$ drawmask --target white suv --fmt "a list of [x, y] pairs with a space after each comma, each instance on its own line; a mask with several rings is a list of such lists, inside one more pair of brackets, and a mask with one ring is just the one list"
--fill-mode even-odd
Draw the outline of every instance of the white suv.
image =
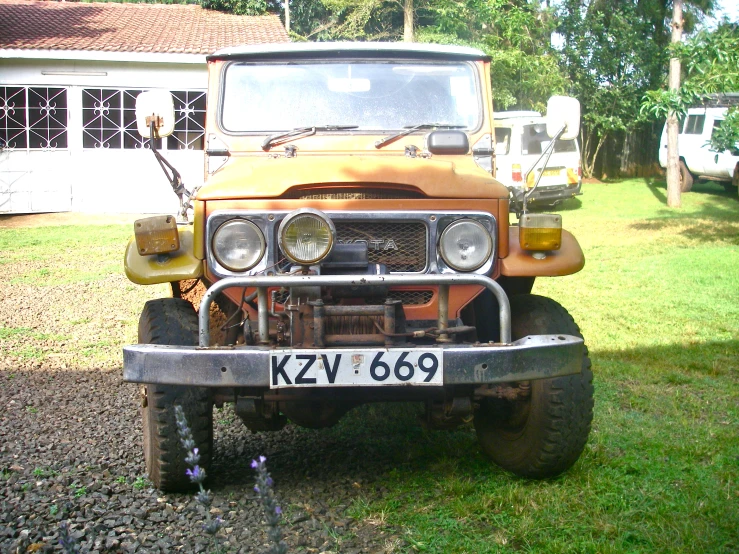
[[[681, 189], [684, 193], [690, 190], [695, 178], [699, 178], [723, 182], [727, 189], [732, 186], [736, 187], [739, 179], [739, 149], [736, 145], [733, 149], [718, 153], [710, 149], [710, 140], [713, 133], [723, 120], [727, 111], [727, 107], [700, 107], [688, 109], [686, 118], [680, 122], [678, 149], [681, 183]], [[662, 135], [659, 153], [659, 162], [662, 168], [666, 168], [667, 148], [667, 132], [665, 124]]]
[[[537, 164], [534, 170], [525, 175], [539, 159], [549, 142], [546, 130], [545, 118], [535, 111], [494, 112], [496, 171], [496, 178], [510, 189], [515, 196], [521, 195], [535, 184], [537, 175], [542, 171], [545, 159]], [[548, 164], [541, 177], [540, 183], [528, 201], [534, 205], [555, 205], [563, 200], [580, 194], [582, 181], [580, 154], [577, 140], [566, 141], [558, 140]], [[527, 184], [524, 189], [524, 178]]]

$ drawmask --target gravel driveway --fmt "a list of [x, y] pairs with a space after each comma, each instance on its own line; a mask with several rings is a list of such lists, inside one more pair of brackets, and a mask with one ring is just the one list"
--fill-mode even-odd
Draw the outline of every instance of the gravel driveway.
[[[164, 287], [135, 287], [118, 271], [84, 282], [44, 282], [45, 261], [3, 259], [0, 280], [0, 552], [43, 552], [59, 550], [59, 524], [67, 520], [83, 552], [217, 552], [201, 533], [204, 515], [188, 495], [163, 495], [146, 480], [142, 454], [138, 389], [121, 381], [120, 346], [135, 341], [137, 317], [144, 300], [164, 294]], [[332, 430], [310, 431], [290, 426], [277, 433], [250, 433], [228, 407], [215, 412], [216, 457], [209, 486], [215, 495], [212, 511], [226, 521], [218, 539], [221, 552], [264, 552], [267, 547], [261, 509], [253, 494], [254, 472], [248, 465], [253, 457], [265, 455], [285, 514], [284, 534], [291, 552], [402, 552], [408, 546], [383, 517], [358, 519], [351, 517], [356, 504], [383, 497], [382, 475], [402, 464], [403, 450], [409, 450], [421, 431], [412, 408], [359, 408]], [[122, 246], [113, 263], [122, 258]]]

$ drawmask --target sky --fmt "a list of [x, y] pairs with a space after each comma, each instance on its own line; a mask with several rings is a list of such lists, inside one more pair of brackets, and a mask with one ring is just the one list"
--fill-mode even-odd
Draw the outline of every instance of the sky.
[[725, 15], [732, 21], [739, 21], [739, 0], [718, 0], [717, 4], [718, 4], [722, 13], [716, 15]]

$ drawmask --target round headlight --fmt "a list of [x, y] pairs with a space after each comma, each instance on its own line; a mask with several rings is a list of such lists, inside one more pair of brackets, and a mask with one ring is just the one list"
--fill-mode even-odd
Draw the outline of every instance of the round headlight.
[[335, 228], [331, 220], [320, 211], [309, 208], [305, 208], [287, 215], [280, 225], [278, 234], [280, 247], [283, 253], [293, 262], [302, 265], [308, 265], [316, 263], [327, 257], [333, 246], [335, 238]]
[[445, 263], [450, 267], [458, 271], [473, 271], [481, 267], [490, 257], [492, 250], [492, 237], [486, 228], [479, 222], [471, 219], [463, 219], [450, 224], [442, 233], [440, 240], [440, 253]]
[[223, 223], [215, 232], [212, 240], [213, 254], [220, 265], [231, 271], [238, 272], [246, 271], [257, 265], [264, 255], [265, 249], [265, 242], [263, 234], [257, 226], [250, 221], [237, 219]]

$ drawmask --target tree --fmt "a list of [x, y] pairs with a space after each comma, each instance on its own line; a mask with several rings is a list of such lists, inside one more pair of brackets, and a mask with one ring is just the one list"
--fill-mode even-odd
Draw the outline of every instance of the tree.
[[[664, 0], [562, 0], [557, 10], [558, 24], [557, 29], [563, 40], [562, 54], [567, 72], [572, 83], [572, 92], [582, 102], [583, 116], [582, 134], [583, 168], [584, 176], [592, 176], [599, 156], [609, 138], [616, 137], [624, 141], [638, 132], [645, 130], [647, 116], [640, 112], [640, 100], [645, 93], [663, 84], [668, 58], [670, 1]], [[697, 0], [685, 3], [685, 27], [689, 30], [713, 4], [713, 0]]]
[[[661, 119], [673, 113], [679, 118], [685, 115], [689, 107], [704, 104], [714, 95], [729, 92], [739, 92], [739, 26], [724, 21], [715, 31], [703, 31], [683, 44], [677, 44], [672, 49], [673, 56], [683, 62], [683, 83], [677, 88], [649, 90], [644, 96], [641, 109], [642, 113], [655, 119]], [[711, 141], [712, 150], [719, 152], [736, 148], [739, 141], [739, 110], [734, 106], [729, 111], [721, 126], [713, 135]]]
[[[669, 110], [667, 117], [667, 143], [668, 147], [667, 158], [667, 203], [669, 207], [681, 207], [681, 187], [678, 161], [678, 118], [675, 110]], [[683, 26], [682, 7], [682, 0], [673, 0], [672, 32], [672, 46], [681, 43]], [[676, 55], [670, 58], [668, 85], [670, 92], [676, 92], [680, 87], [680, 60]]]

